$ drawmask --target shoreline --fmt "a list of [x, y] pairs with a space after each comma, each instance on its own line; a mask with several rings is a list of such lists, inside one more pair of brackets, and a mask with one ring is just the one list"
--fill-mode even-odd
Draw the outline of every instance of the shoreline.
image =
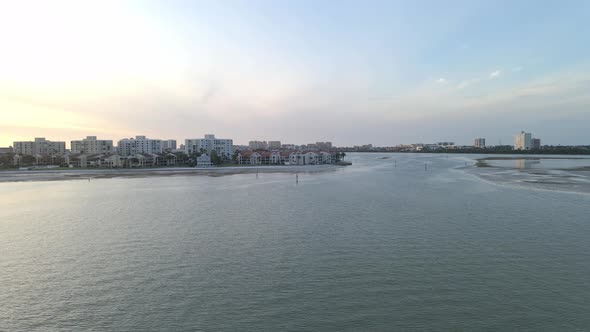
[[[491, 165], [488, 161], [510, 161], [523, 160], [530, 161], [553, 160], [586, 160], [590, 159], [590, 157], [559, 156], [508, 156], [486, 157], [473, 159], [476, 161], [475, 166], [479, 168], [504, 168], [500, 166]], [[586, 166], [568, 169], [562, 169], [565, 170], [575, 170], [584, 171], [588, 169], [587, 165]]]
[[589, 160], [590, 158], [580, 158], [564, 156], [560, 157], [531, 156], [525, 157], [488, 157], [473, 159], [477, 162], [470, 168], [463, 168], [464, 171], [481, 179], [495, 184], [528, 189], [554, 191], [568, 193], [573, 193], [590, 194], [590, 166], [586, 165], [573, 165], [570, 167], [563, 165], [555, 165], [547, 167], [540, 167], [509, 165], [501, 165], [493, 164], [494, 161], [506, 162], [521, 161], [526, 161], [538, 163], [544, 160], [547, 161], [570, 160], [574, 161]]
[[12, 170], [0, 172], [0, 183], [19, 182], [48, 181], [76, 180], [122, 178], [160, 177], [171, 176], [223, 176], [244, 174], [267, 173], [309, 173], [333, 171], [341, 168], [345, 166], [333, 165], [328, 165], [279, 166], [235, 166], [202, 168], [184, 167], [148, 168], [124, 169], [97, 169], [45, 170]]

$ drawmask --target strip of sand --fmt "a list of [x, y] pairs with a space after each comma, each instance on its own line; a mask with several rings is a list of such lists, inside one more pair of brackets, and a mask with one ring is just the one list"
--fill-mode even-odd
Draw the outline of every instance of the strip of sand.
[[53, 181], [83, 179], [81, 180], [122, 177], [150, 177], [173, 176], [221, 176], [241, 174], [268, 173], [306, 173], [332, 171], [339, 169], [344, 166], [330, 165], [307, 165], [303, 166], [246, 166], [224, 167], [195, 168], [183, 167], [151, 168], [117, 169], [82, 169], [60, 170], [34, 170], [0, 171], [0, 182], [44, 181]]

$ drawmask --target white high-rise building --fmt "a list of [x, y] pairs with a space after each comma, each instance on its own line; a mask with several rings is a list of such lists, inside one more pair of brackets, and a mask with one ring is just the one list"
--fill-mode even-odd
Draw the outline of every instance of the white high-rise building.
[[123, 156], [133, 155], [141, 153], [154, 154], [162, 152], [162, 140], [158, 139], [149, 139], [144, 136], [136, 136], [135, 138], [123, 139], [118, 142], [117, 153]]
[[169, 140], [162, 140], [162, 150], [165, 151], [169, 151], [176, 150], [177, 146], [177, 144], [176, 140], [172, 139], [167, 139]]
[[514, 147], [515, 150], [530, 150], [532, 147], [532, 135], [533, 134], [522, 131], [521, 132], [515, 136]]
[[486, 146], [485, 138], [476, 138], [474, 141], [474, 147], [477, 148], [485, 148]]
[[13, 147], [14, 153], [22, 155], [63, 155], [65, 152], [65, 142], [61, 141], [55, 141], [55, 142], [47, 140], [44, 138], [35, 138], [34, 141], [27, 141], [13, 142]]
[[84, 139], [80, 140], [75, 140], [71, 141], [71, 147], [70, 149], [73, 154], [83, 153], [86, 154], [113, 153], [113, 140], [98, 140], [96, 136], [88, 136]]
[[194, 152], [199, 152], [203, 151], [209, 154], [214, 150], [218, 156], [228, 159], [232, 157], [233, 151], [233, 139], [220, 139], [211, 134], [207, 134], [204, 138], [194, 139], [185, 139], [185, 151], [188, 155]]

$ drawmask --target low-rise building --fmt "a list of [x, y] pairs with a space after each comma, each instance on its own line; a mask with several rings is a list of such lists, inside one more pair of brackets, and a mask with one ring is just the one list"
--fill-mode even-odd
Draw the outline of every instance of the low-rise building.
[[318, 154], [318, 160], [319, 164], [332, 164], [334, 159], [331, 153], [324, 151], [320, 151]]
[[124, 158], [117, 154], [113, 154], [109, 155], [105, 155], [103, 158], [104, 162], [100, 165], [103, 167], [112, 168], [116, 168], [123, 167], [124, 165]]
[[271, 151], [257, 151], [247, 150], [245, 151], [239, 151], [237, 158], [237, 163], [241, 165], [282, 165], [289, 164], [291, 152], [282, 151], [277, 150]]
[[207, 154], [206, 153], [202, 154], [196, 158], [196, 167], [199, 168], [211, 167], [213, 165], [211, 161], [211, 157]]
[[173, 153], [152, 154], [140, 153], [131, 155], [123, 156], [116, 154], [108, 154], [74, 154], [66, 156], [66, 162], [70, 167], [79, 168], [106, 168], [129, 167], [155, 167], [172, 166], [176, 165], [177, 157]]
[[457, 147], [454, 142], [437, 142], [438, 148], [449, 149], [453, 149], [457, 148]]
[[247, 150], [249, 151], [243, 151], [239, 152], [237, 158], [238, 164], [243, 165], [260, 165], [262, 162], [262, 156], [260, 153], [253, 151]]
[[307, 152], [302, 152], [298, 151], [290, 154], [289, 166], [290, 165], [314, 165], [318, 164], [318, 154], [315, 152], [311, 151]]

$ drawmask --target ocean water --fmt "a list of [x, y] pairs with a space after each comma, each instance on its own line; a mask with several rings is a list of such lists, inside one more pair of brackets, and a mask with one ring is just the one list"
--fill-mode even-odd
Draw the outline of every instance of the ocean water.
[[570, 331], [590, 329], [590, 194], [547, 190], [493, 183], [461, 168], [472, 168], [471, 156], [419, 154], [348, 154], [353, 166], [320, 173], [300, 173], [298, 184], [294, 174], [246, 174], [216, 177], [186, 176], [13, 183], [0, 183], [0, 331], [356, 331], [427, 330]]

